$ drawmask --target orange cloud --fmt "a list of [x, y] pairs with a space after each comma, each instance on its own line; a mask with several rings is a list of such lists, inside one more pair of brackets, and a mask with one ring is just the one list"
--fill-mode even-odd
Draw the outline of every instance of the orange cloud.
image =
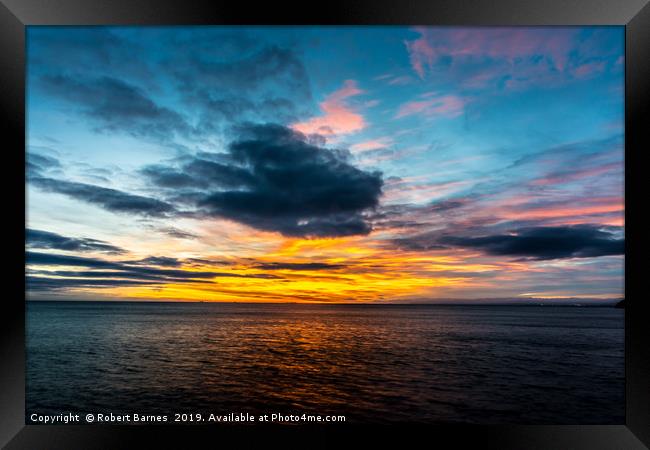
[[[259, 257], [242, 257], [232, 261], [232, 265], [217, 267], [220, 272], [228, 271], [235, 275], [249, 275], [262, 273], [278, 277], [274, 279], [252, 277], [242, 278], [219, 277], [204, 283], [173, 283], [151, 286], [121, 287], [110, 289], [110, 294], [123, 298], [180, 300], [286, 302], [342, 302], [394, 300], [415, 297], [435, 297], [437, 289], [467, 288], [486, 281], [468, 276], [468, 271], [478, 273], [498, 270], [499, 266], [491, 263], [467, 261], [460, 253], [456, 256], [415, 252], [404, 252], [396, 253], [365, 237], [350, 237], [330, 239], [289, 239], [275, 251]], [[322, 263], [323, 267], [316, 270], [303, 267], [316, 261]], [[260, 269], [266, 263], [278, 263], [278, 268]], [[207, 262], [200, 270], [212, 269]], [[184, 270], [199, 270], [194, 267], [185, 267]], [[295, 264], [298, 268], [290, 268], [290, 264]]]

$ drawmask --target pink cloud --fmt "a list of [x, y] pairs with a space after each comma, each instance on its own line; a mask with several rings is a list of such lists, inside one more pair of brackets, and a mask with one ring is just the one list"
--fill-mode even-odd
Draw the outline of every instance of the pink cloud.
[[320, 105], [323, 115], [292, 125], [292, 128], [305, 134], [319, 134], [329, 136], [353, 133], [361, 130], [365, 128], [366, 124], [363, 116], [349, 107], [347, 103], [348, 98], [362, 94], [365, 92], [358, 88], [356, 81], [352, 80], [346, 80], [342, 88], [329, 95]]
[[399, 118], [419, 114], [427, 116], [441, 116], [451, 118], [456, 117], [463, 113], [465, 101], [459, 97], [454, 95], [445, 95], [443, 96], [436, 96], [418, 101], [413, 101], [402, 104], [396, 113], [395, 118]]
[[398, 75], [387, 73], [373, 78], [373, 80], [378, 81], [383, 81], [389, 85], [403, 85], [410, 84], [416, 80], [410, 75]]
[[596, 167], [582, 170], [577, 170], [569, 172], [548, 175], [544, 177], [533, 180], [530, 184], [537, 186], [541, 186], [554, 185], [568, 183], [586, 178], [588, 178], [602, 175], [611, 171], [622, 170], [623, 166], [621, 162], [617, 162], [615, 163], [611, 163]]
[[413, 41], [405, 41], [411, 64], [416, 73], [422, 78], [424, 78], [425, 64], [432, 65], [438, 54], [436, 50], [429, 42], [425, 36], [425, 32], [421, 31], [422, 35], [420, 38]]
[[600, 197], [585, 199], [568, 199], [561, 201], [538, 204], [528, 196], [522, 196], [491, 204], [490, 213], [502, 220], [523, 220], [546, 221], [555, 224], [598, 223], [601, 217], [611, 222], [613, 215], [622, 215], [624, 211], [624, 199], [618, 196]]
[[542, 28], [527, 29], [521, 28], [453, 28], [449, 29], [441, 28], [418, 27], [414, 30], [420, 33], [420, 37], [414, 40], [405, 42], [413, 69], [423, 79], [425, 75], [425, 68], [433, 66], [441, 56], [449, 56], [461, 58], [482, 57], [506, 60], [512, 62], [518, 58], [531, 57], [537, 55], [544, 55], [550, 58], [556, 68], [561, 71], [565, 69], [577, 30], [570, 28], [564, 29]]
[[585, 78], [603, 71], [605, 67], [605, 63], [601, 61], [599, 62], [592, 62], [583, 64], [574, 69], [573, 72], [574, 75], [579, 78]]
[[350, 150], [354, 152], [360, 152], [370, 150], [372, 150], [389, 147], [393, 142], [391, 138], [387, 137], [380, 138], [364, 141], [350, 146]]
[[404, 85], [409, 84], [415, 80], [410, 76], [406, 75], [405, 76], [401, 76], [390, 79], [388, 82], [389, 85]]
[[578, 38], [579, 29], [571, 28], [448, 28], [416, 27], [421, 37], [405, 42], [413, 71], [423, 80], [430, 71], [445, 72], [461, 85], [470, 89], [503, 86], [507, 89], [525, 89], [535, 85], [553, 86], [579, 78], [597, 75], [611, 66], [602, 59], [613, 59], [616, 55], [614, 50], [604, 54], [599, 43], [603, 38], [596, 32], [585, 41]]

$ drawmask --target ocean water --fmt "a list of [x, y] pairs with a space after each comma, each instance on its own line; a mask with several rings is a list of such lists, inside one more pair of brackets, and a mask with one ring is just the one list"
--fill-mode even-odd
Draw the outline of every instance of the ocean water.
[[27, 302], [27, 351], [26, 414], [92, 413], [143, 414], [203, 413], [298, 414], [344, 414], [347, 422], [507, 423], [602, 424], [624, 423], [624, 313], [621, 309], [598, 307], [375, 305], [344, 305], [70, 302]]

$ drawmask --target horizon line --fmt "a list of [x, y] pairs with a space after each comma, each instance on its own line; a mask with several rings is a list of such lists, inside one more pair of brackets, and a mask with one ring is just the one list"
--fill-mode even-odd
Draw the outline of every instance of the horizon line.
[[67, 302], [90, 303], [180, 303], [185, 304], [190, 303], [233, 304], [270, 305], [295, 304], [306, 305], [347, 305], [380, 306], [384, 305], [393, 306], [483, 306], [587, 306], [591, 307], [598, 306], [613, 306], [625, 300], [625, 297], [601, 299], [595, 298], [585, 298], [567, 297], [565, 298], [531, 298], [523, 300], [515, 299], [445, 299], [445, 301], [375, 302], [327, 302], [269, 301], [265, 302], [245, 301], [175, 300], [145, 299], [104, 299], [100, 300], [80, 299], [25, 299], [25, 302]]

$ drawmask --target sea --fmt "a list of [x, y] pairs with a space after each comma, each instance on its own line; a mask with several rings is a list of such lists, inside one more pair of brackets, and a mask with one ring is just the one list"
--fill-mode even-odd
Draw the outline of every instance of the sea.
[[194, 415], [263, 414], [341, 416], [349, 423], [588, 424], [624, 424], [624, 310], [611, 307], [459, 305], [377, 305], [120, 302], [62, 302], [28, 301], [26, 307], [26, 421], [33, 414], [95, 414]]

